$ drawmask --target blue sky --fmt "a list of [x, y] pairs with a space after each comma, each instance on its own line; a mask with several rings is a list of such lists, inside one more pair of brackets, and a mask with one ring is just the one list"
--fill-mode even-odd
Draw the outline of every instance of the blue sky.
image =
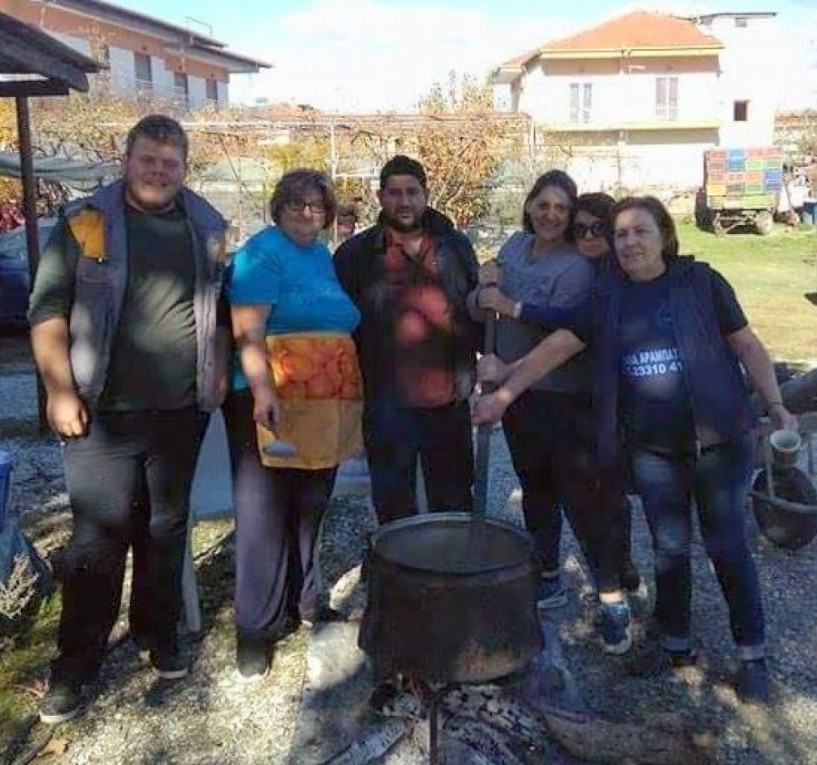
[[451, 69], [481, 76], [501, 62], [548, 40], [571, 34], [637, 8], [684, 14], [702, 14], [723, 11], [777, 11], [787, 41], [769, 44], [780, 65], [795, 74], [782, 80], [799, 85], [783, 92], [785, 106], [799, 105], [805, 97], [805, 67], [808, 44], [817, 38], [817, 0], [697, 0], [632, 3], [610, 0], [569, 0], [557, 3], [544, 0], [254, 0], [240, 0], [203, 3], [199, 0], [110, 0], [207, 35], [226, 43], [234, 51], [273, 63], [274, 68], [261, 74], [234, 78], [230, 97], [247, 103], [263, 97], [271, 102], [304, 103], [326, 110], [371, 111], [410, 108], [435, 81], [444, 81]]

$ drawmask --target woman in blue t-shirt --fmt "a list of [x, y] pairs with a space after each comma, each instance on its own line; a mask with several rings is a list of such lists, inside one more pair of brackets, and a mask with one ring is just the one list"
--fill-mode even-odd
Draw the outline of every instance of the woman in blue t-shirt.
[[653, 538], [656, 571], [655, 646], [636, 669], [648, 673], [695, 662], [689, 631], [691, 596], [690, 549], [693, 499], [704, 542], [728, 605], [732, 632], [741, 661], [736, 690], [744, 701], [766, 703], [771, 692], [765, 658], [765, 628], [758, 575], [744, 532], [744, 511], [753, 458], [751, 430], [754, 424], [741, 364], [766, 407], [774, 428], [796, 427], [796, 419], [784, 408], [769, 355], [749, 326], [729, 283], [705, 264], [678, 256], [678, 241], [673, 220], [660, 201], [650, 196], [620, 200], [611, 213], [617, 265], [598, 285], [584, 321], [575, 317], [570, 328], [554, 331], [523, 360], [505, 370], [499, 390], [476, 403], [475, 421], [495, 421], [529, 383], [591, 343], [595, 359], [594, 405], [598, 418], [600, 464], [610, 465], [622, 451], [628, 457]]
[[236, 513], [236, 595], [237, 661], [240, 674], [248, 680], [264, 677], [269, 667], [274, 643], [298, 622], [308, 625], [331, 614], [318, 593], [315, 560], [316, 535], [333, 488], [338, 463], [362, 449], [360, 426], [361, 388], [352, 334], [359, 322], [359, 314], [336, 280], [330, 253], [318, 236], [333, 223], [336, 207], [333, 189], [327, 177], [314, 170], [294, 170], [281, 177], [269, 202], [273, 225], [254, 235], [235, 255], [227, 288], [237, 352], [232, 388], [224, 407], [231, 462]]

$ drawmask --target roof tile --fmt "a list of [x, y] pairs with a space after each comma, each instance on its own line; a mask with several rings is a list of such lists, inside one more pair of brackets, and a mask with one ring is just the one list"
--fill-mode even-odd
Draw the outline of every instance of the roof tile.
[[716, 38], [703, 32], [690, 20], [658, 13], [642, 11], [634, 11], [602, 23], [572, 36], [546, 42], [539, 49], [522, 54], [502, 63], [499, 68], [515, 68], [524, 66], [539, 54], [556, 51], [589, 51], [619, 49], [706, 47], [723, 47], [722, 43]]
[[663, 14], [640, 11], [635, 11], [598, 25], [573, 36], [545, 43], [542, 47], [543, 51], [567, 50], [586, 51], [604, 49], [629, 48], [670, 48], [700, 46], [711, 46], [722, 47], [722, 43], [716, 38], [701, 32], [694, 23], [688, 20]]

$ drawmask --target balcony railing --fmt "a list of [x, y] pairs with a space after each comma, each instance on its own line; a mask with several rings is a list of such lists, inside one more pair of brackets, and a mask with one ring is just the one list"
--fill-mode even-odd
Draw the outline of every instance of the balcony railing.
[[656, 110], [655, 115], [657, 119], [664, 121], [676, 121], [678, 118], [678, 111], [677, 104], [672, 103], [668, 104], [664, 103], [658, 103], [656, 106]]
[[573, 108], [570, 110], [569, 121], [572, 123], [587, 123], [591, 122], [591, 108]]
[[134, 78], [134, 88], [138, 94], [152, 94], [154, 91], [154, 84], [151, 79], [141, 78]]

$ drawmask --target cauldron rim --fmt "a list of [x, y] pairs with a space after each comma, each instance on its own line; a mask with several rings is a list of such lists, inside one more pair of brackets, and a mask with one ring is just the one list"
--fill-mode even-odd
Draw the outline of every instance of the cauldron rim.
[[[398, 519], [383, 525], [374, 532], [371, 538], [371, 553], [378, 556], [394, 569], [402, 571], [444, 576], [448, 578], [465, 579], [494, 573], [529, 563], [534, 549], [533, 538], [523, 529], [505, 521], [494, 518], [478, 517], [470, 512], [442, 512], [438, 513], [426, 513]], [[414, 565], [386, 557], [378, 549], [378, 544], [386, 537], [414, 527], [445, 523], [462, 524], [483, 523], [487, 526], [511, 534], [520, 545], [520, 554], [518, 558], [493, 565], [481, 567], [477, 570], [453, 571]]]

